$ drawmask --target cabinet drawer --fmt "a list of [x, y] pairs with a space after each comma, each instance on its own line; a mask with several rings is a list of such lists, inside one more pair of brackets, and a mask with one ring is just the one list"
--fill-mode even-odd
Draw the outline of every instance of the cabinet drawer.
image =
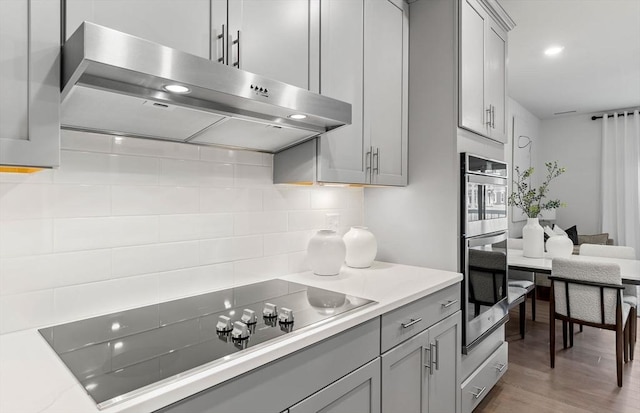
[[506, 341], [461, 385], [462, 389], [462, 413], [470, 413], [479, 404], [508, 368], [508, 344]]
[[406, 305], [381, 316], [381, 351], [385, 352], [400, 343], [412, 337], [432, 325], [454, 313], [460, 309], [460, 288], [459, 284], [455, 284], [437, 292]]

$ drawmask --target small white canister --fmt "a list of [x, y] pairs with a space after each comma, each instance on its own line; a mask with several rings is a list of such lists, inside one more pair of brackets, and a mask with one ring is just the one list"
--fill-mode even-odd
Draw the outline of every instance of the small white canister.
[[346, 265], [350, 267], [359, 268], [367, 268], [371, 266], [377, 254], [377, 242], [375, 236], [369, 231], [367, 227], [358, 226], [354, 226], [344, 235], [343, 239], [346, 245]]
[[333, 230], [319, 230], [309, 241], [307, 249], [307, 256], [312, 272], [317, 275], [338, 275], [341, 267], [345, 260], [346, 252], [346, 247], [342, 238]]

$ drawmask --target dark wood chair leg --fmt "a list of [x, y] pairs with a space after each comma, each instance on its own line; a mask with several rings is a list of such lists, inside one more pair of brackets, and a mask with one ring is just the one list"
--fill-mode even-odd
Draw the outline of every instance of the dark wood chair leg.
[[536, 305], [537, 293], [537, 289], [535, 285], [532, 291], [532, 321], [535, 321], [536, 319]]
[[632, 306], [630, 313], [629, 318], [630, 316], [629, 325], [630, 329], [629, 346], [629, 358], [632, 362], [634, 359], [634, 350], [636, 341], [637, 333], [637, 308]]
[[519, 324], [520, 322], [520, 334], [522, 339], [526, 338], [525, 337], [525, 333], [526, 319], [525, 315], [526, 311], [526, 300], [524, 300], [520, 305]]
[[623, 333], [624, 344], [623, 349], [623, 358], [625, 364], [629, 361], [629, 341], [630, 333], [629, 335], [630, 320], [627, 320], [627, 322], [624, 328]]
[[574, 345], [574, 323], [569, 323], [569, 346], [571, 349]]
[[555, 367], [555, 334], [556, 336], [555, 327], [555, 318], [552, 312], [550, 315], [550, 367], [553, 368]]
[[616, 330], [616, 361], [617, 377], [617, 381], [618, 387], [622, 387], [622, 380], [623, 358], [624, 339], [624, 335], [621, 323], [618, 323]]
[[563, 338], [563, 348], [566, 349], [567, 347], [567, 322], [563, 320], [562, 322]]
[[579, 331], [582, 332], [583, 332], [583, 326], [581, 323], [579, 326]]

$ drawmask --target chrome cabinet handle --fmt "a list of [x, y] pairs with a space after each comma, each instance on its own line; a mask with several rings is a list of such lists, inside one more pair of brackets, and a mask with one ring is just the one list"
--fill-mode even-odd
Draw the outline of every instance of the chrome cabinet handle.
[[486, 390], [486, 386], [481, 388], [477, 387], [473, 387], [479, 391], [477, 393], [469, 392], [475, 397], [473, 398], [478, 399]]
[[429, 343], [429, 355], [431, 359], [431, 369], [429, 369], [429, 373], [432, 374], [434, 370], [440, 370], [438, 366], [440, 365], [440, 350], [438, 347], [438, 341], [437, 339], [435, 343]]
[[486, 116], [487, 120], [485, 123], [486, 126], [491, 127], [491, 105], [489, 105], [489, 106], [486, 110]]
[[491, 105], [491, 125], [494, 130], [495, 128], [495, 106]]
[[[425, 360], [423, 363], [424, 367], [428, 368], [430, 371], [432, 367], [431, 365], [432, 361], [430, 347], [424, 347], [423, 361], [424, 360]], [[430, 354], [429, 355], [428, 358], [426, 353]]]
[[367, 152], [366, 151], [365, 158], [365, 171], [370, 171], [371, 169], [371, 164], [372, 162], [371, 157], [372, 153], [372, 149], [371, 146]]
[[[372, 171], [372, 172], [375, 171], [376, 175], [379, 175], [379, 158], [379, 148], [376, 148], [372, 156], [372, 164], [374, 165]], [[375, 163], [374, 161], [375, 159]]]
[[413, 319], [413, 318], [407, 323], [401, 323], [402, 328], [407, 328], [423, 320], [422, 319], [422, 318]]
[[504, 364], [502, 364], [500, 363], [495, 366], [494, 366], [498, 372], [502, 372], [506, 367], [508, 365]]
[[456, 300], [448, 300], [448, 302], [446, 303], [441, 304], [442, 308], [448, 308], [457, 303], [458, 302], [457, 298]]
[[233, 64], [234, 67], [240, 68], [240, 30], [237, 31], [237, 39], [232, 41], [232, 45], [237, 45], [237, 59]]
[[222, 43], [222, 48], [221, 46], [222, 52], [222, 56], [216, 60], [220, 63], [226, 63], [225, 60], [225, 47], [224, 43], [225, 33], [225, 25], [223, 24], [221, 29], [221, 33], [216, 36], [216, 40], [220, 40]]

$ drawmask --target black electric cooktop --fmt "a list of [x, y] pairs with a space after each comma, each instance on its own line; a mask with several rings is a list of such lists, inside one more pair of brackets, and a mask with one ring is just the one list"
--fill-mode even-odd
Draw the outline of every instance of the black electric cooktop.
[[373, 301], [282, 280], [271, 280], [100, 316], [38, 330], [101, 409], [109, 406], [166, 382], [187, 371], [205, 365], [224, 363], [229, 355], [237, 354], [314, 324], [327, 320]]

